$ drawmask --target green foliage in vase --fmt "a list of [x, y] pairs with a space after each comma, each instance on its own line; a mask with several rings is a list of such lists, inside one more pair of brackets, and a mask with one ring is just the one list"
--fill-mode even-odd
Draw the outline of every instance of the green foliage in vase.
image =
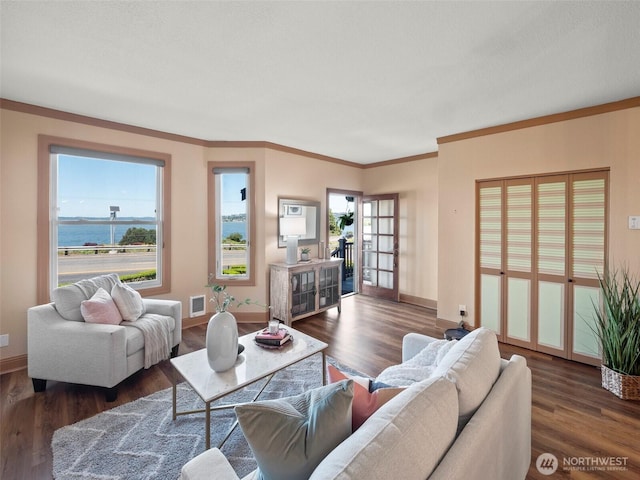
[[212, 293], [212, 297], [210, 300], [215, 306], [216, 312], [223, 312], [227, 311], [228, 307], [233, 304], [237, 307], [244, 305], [251, 305], [251, 304], [269, 308], [269, 306], [247, 298], [241, 301], [236, 301], [235, 297], [226, 291], [227, 285], [221, 285], [213, 283], [212, 281], [214, 277], [213, 274], [209, 274], [209, 283], [205, 286], [210, 289]]

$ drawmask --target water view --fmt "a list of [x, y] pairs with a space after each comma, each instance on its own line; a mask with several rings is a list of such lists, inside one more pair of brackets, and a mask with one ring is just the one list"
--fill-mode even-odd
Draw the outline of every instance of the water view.
[[[80, 225], [59, 225], [58, 232], [58, 246], [81, 246], [88, 244], [107, 245], [111, 243], [111, 225], [105, 224], [94, 225], [90, 224], [84, 224]], [[223, 222], [223, 237], [225, 238], [232, 233], [240, 233], [245, 240], [246, 238], [246, 222], [242, 221]], [[147, 224], [134, 224], [120, 225], [116, 224], [114, 231], [114, 241], [116, 245], [119, 242], [129, 228], [139, 228], [152, 229], [156, 226]], [[137, 220], [134, 218], [126, 218], [123, 220]], [[63, 220], [75, 220], [70, 217]]]

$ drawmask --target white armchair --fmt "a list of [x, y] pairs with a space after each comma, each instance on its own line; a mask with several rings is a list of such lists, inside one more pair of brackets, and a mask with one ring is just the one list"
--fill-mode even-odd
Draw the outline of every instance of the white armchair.
[[[91, 297], [100, 287], [110, 292], [115, 284], [121, 282], [116, 274], [110, 274], [56, 289], [52, 296], [54, 302], [33, 307], [28, 310], [28, 372], [36, 392], [44, 391], [48, 380], [105, 387], [107, 402], [117, 398], [117, 384], [145, 366], [145, 334], [138, 328], [129, 324], [105, 324], [85, 322], [80, 313], [80, 304]], [[182, 321], [182, 306], [180, 301], [153, 299], [141, 299], [146, 311], [140, 318], [147, 316], [157, 321], [159, 316], [165, 317], [172, 357], [176, 356], [181, 339]]]

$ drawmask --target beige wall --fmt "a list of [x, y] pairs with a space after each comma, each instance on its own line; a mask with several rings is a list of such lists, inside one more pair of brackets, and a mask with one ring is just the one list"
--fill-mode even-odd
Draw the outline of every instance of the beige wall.
[[[0, 109], [0, 332], [10, 334], [10, 345], [0, 350], [1, 361], [26, 354], [26, 310], [36, 302], [37, 137], [40, 133], [172, 154], [172, 291], [164, 297], [183, 301], [183, 315], [188, 316], [188, 296], [208, 293], [204, 286], [207, 280], [207, 161], [256, 161], [257, 253], [257, 286], [239, 287], [232, 292], [239, 298], [249, 297], [266, 303], [268, 294], [268, 263], [285, 260], [285, 251], [276, 247], [278, 196], [319, 200], [326, 212], [326, 188], [356, 190], [368, 193], [400, 193], [400, 294], [428, 301], [437, 301], [439, 318], [457, 321], [457, 305], [467, 304], [472, 324], [474, 317], [474, 265], [475, 179], [610, 167], [611, 195], [610, 259], [617, 262], [625, 261], [640, 273], [640, 231], [627, 230], [627, 215], [640, 215], [640, 114], [640, 107], [616, 112], [449, 143], [441, 144], [438, 157], [365, 169], [321, 160], [309, 156], [262, 148], [210, 148], [7, 110]], [[326, 235], [325, 219], [323, 214], [321, 230]], [[242, 311], [257, 311], [258, 307], [248, 307]]]
[[[207, 162], [212, 161], [254, 161], [256, 166], [256, 253], [257, 283], [255, 287], [234, 287], [232, 293], [238, 298], [248, 297], [268, 304], [268, 262], [284, 261], [284, 249], [277, 249], [277, 196], [320, 200], [324, 212], [327, 187], [361, 189], [362, 169], [271, 149], [259, 148], [211, 148], [8, 110], [0, 108], [0, 333], [10, 335], [10, 346], [0, 349], [0, 361], [27, 354], [26, 310], [36, 303], [37, 199], [37, 155], [38, 135], [42, 134], [167, 153], [172, 156], [172, 194], [171, 203], [172, 225], [172, 279], [171, 292], [160, 297], [180, 300], [183, 304], [183, 316], [188, 317], [189, 296], [209, 293], [204, 286], [207, 282]], [[238, 314], [265, 311], [258, 306], [245, 306]], [[323, 217], [322, 230], [326, 229]]]
[[628, 230], [628, 215], [640, 215], [640, 107], [624, 110], [449, 143], [442, 144], [439, 149], [438, 210], [439, 225], [438, 238], [438, 318], [458, 321], [458, 304], [467, 304], [470, 324], [474, 324], [475, 212], [475, 180], [481, 179], [610, 167], [610, 210], [609, 255], [610, 263], [628, 263], [634, 272], [640, 272], [640, 230]]
[[437, 272], [438, 268], [438, 184], [437, 180], [438, 170], [438, 157], [365, 169], [363, 191], [367, 194], [399, 193], [399, 235], [400, 252], [399, 259], [399, 285], [401, 296], [415, 297], [433, 306], [438, 298]]
[[[336, 163], [321, 161], [300, 155], [285, 153], [274, 150], [268, 150], [266, 154], [267, 171], [265, 181], [265, 187], [264, 208], [267, 226], [264, 233], [267, 239], [266, 250], [267, 254], [266, 263], [281, 262], [285, 261], [286, 249], [277, 247], [277, 233], [278, 197], [318, 201], [321, 201], [321, 214], [320, 239], [326, 243], [327, 237], [326, 210], [326, 188], [361, 190], [362, 186], [362, 169]], [[318, 257], [318, 245], [313, 245], [310, 252], [312, 257]]]

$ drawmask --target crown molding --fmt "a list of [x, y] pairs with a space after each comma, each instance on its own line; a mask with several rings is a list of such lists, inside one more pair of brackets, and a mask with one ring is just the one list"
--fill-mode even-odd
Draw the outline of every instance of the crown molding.
[[[365, 164], [358, 163], [266, 141], [218, 141], [206, 140], [115, 122], [16, 101], [0, 98], [0, 108], [30, 114], [142, 135], [211, 148], [264, 148], [306, 157], [360, 169], [367, 169], [404, 163], [438, 157], [438, 151]], [[484, 136], [553, 123], [622, 110], [640, 106], [640, 96], [622, 100], [560, 113], [484, 128], [437, 138], [438, 145]]]
[[484, 136], [554, 123], [586, 117], [616, 111], [623, 110], [640, 106], [640, 96], [594, 106], [534, 118], [470, 131], [437, 138], [438, 145]]

